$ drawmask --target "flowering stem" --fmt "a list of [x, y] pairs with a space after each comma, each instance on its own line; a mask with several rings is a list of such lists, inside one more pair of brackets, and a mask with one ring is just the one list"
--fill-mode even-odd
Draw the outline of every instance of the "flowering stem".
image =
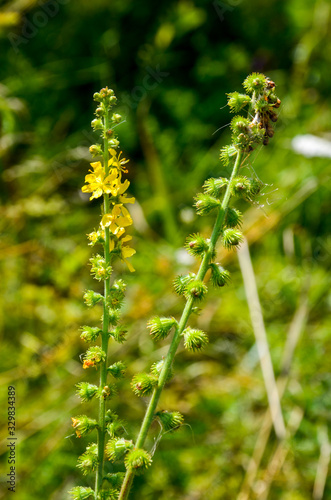
[[[168, 378], [181, 338], [181, 336], [186, 326], [192, 310], [194, 299], [191, 295], [187, 300], [179, 323], [175, 332], [160, 374], [157, 385], [153, 392], [143, 420], [135, 446], [137, 448], [141, 448], [144, 444], [151, 425], [154, 418], [155, 411], [163, 389]], [[222, 230], [226, 213], [231, 195], [232, 185], [242, 163], [244, 152], [238, 151], [232, 172], [222, 203], [220, 207], [210, 240], [209, 248], [205, 253], [197, 275], [197, 280], [204, 280], [211, 258], [214, 253], [217, 241]], [[134, 471], [129, 468], [124, 479], [119, 497], [119, 500], [127, 500], [134, 477]]]
[[[99, 424], [97, 441], [98, 451], [98, 465], [96, 473], [95, 490], [95, 499], [98, 498], [99, 491], [101, 488], [103, 479], [104, 459], [105, 427], [105, 417], [106, 399], [101, 397], [99, 404]], [[106, 355], [105, 359], [100, 368], [100, 390], [107, 384], [107, 359], [109, 335], [109, 310], [108, 305], [110, 290], [110, 276], [104, 280], [104, 295], [103, 318], [102, 339], [101, 341], [102, 349]], [[109, 239], [110, 241], [109, 227], [105, 227], [105, 231], [104, 254], [106, 267], [110, 266], [110, 254]], [[104, 150], [103, 152], [104, 168], [107, 177], [109, 171], [108, 164], [109, 159], [108, 144], [106, 134], [104, 134]], [[103, 194], [104, 204], [104, 212], [106, 215], [109, 211], [109, 194]], [[104, 130], [107, 131], [109, 127], [109, 116], [107, 111], [104, 118]]]

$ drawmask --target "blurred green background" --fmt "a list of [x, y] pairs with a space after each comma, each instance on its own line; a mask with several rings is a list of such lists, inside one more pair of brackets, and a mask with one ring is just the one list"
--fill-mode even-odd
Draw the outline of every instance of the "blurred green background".
[[[229, 114], [225, 93], [241, 89], [241, 83], [250, 71], [262, 71], [277, 83], [277, 93], [282, 101], [275, 136], [268, 146], [254, 155], [243, 173], [249, 175], [253, 169], [266, 185], [257, 205], [245, 206], [245, 233], [249, 242], [276, 375], [280, 373], [281, 361], [290, 325], [298, 309], [302, 313], [300, 333], [282, 406], [286, 423], [294, 409], [301, 408], [304, 414], [298, 430], [289, 441], [284, 464], [274, 476], [268, 499], [300, 500], [323, 498], [312, 490], [322, 483], [325, 500], [331, 496], [331, 480], [320, 478], [330, 453], [326, 436], [331, 414], [330, 339], [330, 282], [328, 274], [331, 260], [329, 171], [331, 134], [330, 87], [331, 48], [330, 31], [331, 6], [327, 0], [223, 0], [208, 1], [58, 0], [4, 0], [0, 12], [1, 243], [0, 248], [1, 422], [6, 422], [6, 387], [12, 383], [17, 391], [18, 482], [16, 496], [22, 500], [67, 498], [67, 490], [77, 484], [90, 485], [90, 478], [82, 478], [76, 466], [77, 456], [84, 451], [89, 439], [75, 439], [69, 417], [86, 412], [93, 416], [94, 407], [81, 407], [73, 389], [77, 382], [97, 377], [83, 372], [79, 356], [86, 349], [79, 337], [79, 326], [99, 319], [99, 311], [86, 310], [81, 297], [85, 289], [94, 286], [86, 263], [92, 253], [85, 236], [98, 225], [99, 202], [90, 203], [80, 190], [89, 166], [89, 145], [97, 139], [90, 127], [94, 106], [92, 94], [106, 84], [115, 90], [125, 122], [117, 129], [124, 155], [130, 158], [130, 191], [138, 200], [132, 209], [136, 254], [131, 260], [137, 272], [127, 275], [128, 291], [123, 317], [130, 330], [127, 344], [110, 346], [113, 360], [125, 359], [129, 370], [113, 406], [127, 423], [128, 438], [135, 438], [146, 403], [131, 394], [129, 379], [165, 354], [165, 345], [154, 346], [146, 330], [146, 321], [155, 313], [178, 316], [184, 303], [173, 294], [171, 284], [175, 274], [187, 272], [195, 266], [181, 248], [187, 235], [198, 230], [208, 235], [213, 218], [196, 216], [192, 208], [193, 197], [207, 177], [220, 175], [219, 148], [229, 142]], [[209, 332], [210, 344], [203, 353], [191, 355], [181, 350], [175, 364], [175, 375], [162, 397], [161, 408], [181, 410], [188, 425], [161, 440], [150, 472], [136, 479], [131, 499], [232, 500], [238, 497], [267, 405], [241, 274], [235, 252], [220, 255], [233, 276], [229, 288], [210, 292], [203, 311], [190, 322]], [[272, 432], [249, 499], [259, 499], [277, 443]], [[293, 137], [309, 133], [324, 139], [325, 153], [315, 150], [305, 155], [292, 149]], [[7, 456], [3, 454], [1, 498], [9, 498], [6, 493]], [[146, 447], [152, 448], [159, 430], [156, 424]], [[4, 452], [8, 430], [2, 425], [1, 438]]]

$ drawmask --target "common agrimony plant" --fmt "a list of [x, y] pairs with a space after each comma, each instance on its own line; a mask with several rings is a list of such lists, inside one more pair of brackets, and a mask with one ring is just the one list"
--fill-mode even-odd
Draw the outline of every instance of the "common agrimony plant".
[[[127, 179], [123, 180], [123, 174], [127, 173], [126, 165], [129, 161], [121, 157], [119, 142], [114, 133], [114, 127], [121, 121], [121, 115], [111, 112], [116, 100], [113, 90], [106, 87], [93, 95], [98, 104], [95, 113], [96, 117], [91, 124], [93, 129], [101, 132], [102, 143], [92, 145], [89, 150], [93, 157], [101, 157], [101, 159], [92, 163], [90, 172], [85, 178], [85, 184], [82, 188], [83, 193], [91, 193], [90, 199], [103, 198], [101, 219], [97, 228], [88, 235], [89, 245], [101, 249], [101, 253], [96, 253], [90, 258], [91, 272], [94, 279], [104, 284], [100, 291], [87, 290], [84, 295], [85, 304], [89, 307], [101, 305], [102, 316], [100, 326], [82, 326], [81, 338], [89, 345], [83, 357], [83, 368], [100, 370], [99, 386], [84, 381], [77, 385], [77, 393], [83, 402], [98, 400], [98, 420], [82, 414], [71, 419], [77, 437], [83, 437], [95, 430], [98, 442], [90, 442], [82, 456], [78, 460], [78, 466], [84, 474], [95, 473], [95, 489], [77, 486], [71, 490], [71, 496], [76, 500], [91, 498], [100, 499], [113, 499], [118, 497], [118, 488], [122, 480], [121, 475], [115, 474], [108, 478], [108, 487], [103, 488], [104, 474], [105, 441], [106, 435], [114, 438], [123, 434], [123, 424], [115, 413], [107, 408], [108, 401], [116, 394], [115, 380], [123, 376], [125, 371], [125, 364], [121, 361], [108, 365], [108, 345], [110, 341], [124, 342], [126, 333], [120, 322], [120, 310], [125, 295], [126, 283], [121, 279], [113, 279], [113, 263], [118, 259], [126, 263], [130, 271], [135, 271], [128, 259], [136, 252], [128, 246], [132, 236], [126, 234], [126, 228], [132, 224], [132, 219], [125, 205], [135, 201], [133, 197], [129, 197], [126, 193], [130, 183]], [[117, 442], [116, 451], [122, 445], [123, 451], [129, 449], [129, 443], [123, 439], [121, 443]]]
[[[230, 173], [229, 177], [210, 178], [203, 184], [203, 191], [196, 196], [195, 207], [199, 215], [215, 214], [215, 222], [211, 236], [207, 239], [196, 233], [188, 237], [186, 247], [189, 253], [200, 261], [198, 272], [176, 277], [174, 284], [175, 292], [185, 299], [182, 316], [178, 321], [172, 317], [152, 317], [147, 324], [150, 334], [155, 341], [164, 340], [172, 331], [172, 337], [166, 357], [152, 365], [149, 372], [135, 375], [132, 382], [133, 391], [138, 396], [151, 396], [135, 443], [123, 438], [119, 433], [121, 425], [115, 412], [105, 412], [105, 402], [114, 392], [113, 386], [108, 384], [106, 378], [108, 371], [115, 377], [122, 374], [124, 368], [120, 361], [107, 369], [107, 357], [108, 339], [123, 340], [118, 321], [118, 307], [124, 295], [124, 286], [121, 280], [110, 286], [110, 259], [112, 254], [126, 260], [124, 227], [132, 221], [122, 204], [132, 200], [122, 197], [127, 185], [121, 182], [122, 161], [113, 149], [109, 149], [108, 135], [109, 125], [105, 118], [106, 102], [114, 96], [106, 88], [97, 95], [97, 99], [103, 92], [110, 96], [103, 100], [102, 119], [98, 117], [94, 126], [102, 129], [104, 138], [103, 163], [93, 168], [101, 170], [86, 177], [87, 186], [82, 189], [93, 193], [92, 197], [104, 195], [104, 213], [99, 230], [90, 235], [91, 243], [102, 242], [105, 255], [92, 257], [92, 272], [98, 275], [93, 269], [102, 262], [100, 273], [105, 283], [104, 295], [87, 292], [87, 301], [90, 306], [100, 301], [104, 306], [103, 329], [84, 327], [83, 336], [94, 342], [101, 332], [101, 347], [91, 347], [86, 353], [84, 363], [101, 367], [100, 387], [79, 384], [79, 392], [83, 399], [90, 399], [95, 395], [100, 398], [99, 421], [95, 421], [83, 416], [73, 419], [73, 424], [79, 436], [96, 429], [98, 433], [98, 442], [89, 445], [86, 452], [79, 460], [79, 466], [86, 472], [96, 471], [96, 489], [77, 487], [71, 491], [75, 499], [91, 498], [124, 500], [128, 498], [134, 476], [148, 468], [152, 461], [152, 455], [143, 447], [153, 420], [158, 420], [164, 432], [178, 429], [183, 424], [183, 416], [177, 411], [159, 410], [157, 406], [164, 387], [171, 377], [173, 361], [179, 345], [182, 340], [186, 349], [199, 352], [208, 342], [207, 334], [188, 325], [191, 314], [208, 293], [207, 281], [216, 287], [224, 287], [230, 279], [230, 274], [216, 259], [216, 246], [219, 241], [227, 249], [237, 248], [243, 238], [240, 228], [242, 220], [241, 212], [229, 203], [234, 199], [240, 198], [253, 203], [263, 187], [261, 180], [242, 175], [240, 170], [253, 150], [260, 144], [266, 145], [274, 133], [272, 125], [277, 119], [276, 109], [280, 106], [280, 101], [276, 95], [274, 82], [262, 74], [254, 73], [247, 77], [243, 84], [246, 93], [235, 92], [228, 94], [228, 102], [231, 112], [246, 114], [236, 116], [231, 120], [232, 143], [221, 149], [220, 160]], [[103, 476], [104, 453], [113, 462], [124, 459], [126, 471], [124, 479], [118, 474]], [[116, 192], [108, 191], [109, 176], [114, 175], [117, 168], [116, 186], [120, 186]], [[92, 153], [100, 154], [101, 146], [91, 146]], [[102, 488], [103, 478], [112, 486], [106, 489]], [[111, 438], [104, 447], [106, 431]], [[106, 169], [110, 155], [112, 164]], [[121, 217], [125, 223], [115, 220]], [[109, 330], [110, 325], [114, 325], [114, 329]]]

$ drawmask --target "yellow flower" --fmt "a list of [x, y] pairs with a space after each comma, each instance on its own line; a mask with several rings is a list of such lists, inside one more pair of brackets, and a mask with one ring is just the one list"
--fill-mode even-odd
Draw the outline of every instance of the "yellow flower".
[[100, 162], [94, 162], [90, 164], [94, 170], [90, 170], [91, 173], [85, 176], [85, 182], [88, 184], [82, 187], [82, 191], [85, 193], [92, 193], [90, 200], [100, 197], [104, 193], [110, 193], [116, 197], [119, 189], [118, 182], [118, 172], [116, 168], [110, 170], [109, 174], [106, 176], [104, 169]]
[[119, 227], [123, 228], [128, 226], [132, 224], [132, 219], [127, 209], [120, 204], [115, 204], [111, 212], [111, 213], [106, 214], [102, 217], [101, 224], [102, 228], [109, 227], [110, 231], [114, 234]]
[[[135, 254], [136, 252], [137, 251], [125, 244], [132, 239], [132, 236], [127, 235], [120, 239], [118, 242], [120, 254], [120, 258], [127, 266], [130, 271], [130, 272], [134, 272], [135, 270], [131, 263], [126, 260], [128, 258]], [[113, 251], [115, 248], [115, 243], [114, 239], [110, 239], [110, 251]]]
[[120, 158], [122, 153], [121, 151], [118, 155], [116, 151], [117, 150], [111, 149], [108, 150], [112, 157], [110, 161], [111, 165], [116, 167], [119, 171], [127, 172], [129, 171], [125, 168], [124, 167], [125, 164], [129, 162], [129, 160], [127, 160], [124, 158]]

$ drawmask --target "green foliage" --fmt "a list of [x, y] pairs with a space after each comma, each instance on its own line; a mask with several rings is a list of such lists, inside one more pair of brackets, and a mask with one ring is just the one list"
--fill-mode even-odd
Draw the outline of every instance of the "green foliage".
[[[270, 492], [270, 500], [310, 500], [320, 452], [316, 426], [328, 422], [330, 385], [328, 380], [330, 329], [328, 268], [330, 264], [328, 157], [307, 157], [290, 149], [291, 140], [301, 133], [326, 138], [331, 120], [328, 73], [331, 62], [330, 39], [327, 28], [326, 2], [265, 2], [193, 2], [142, 3], [137, 10], [131, 2], [58, 2], [59, 11], [29, 39], [23, 37], [25, 19], [33, 24], [34, 15], [44, 10], [38, 2], [5, 2], [0, 22], [0, 57], [3, 76], [0, 91], [2, 233], [0, 330], [2, 351], [1, 384], [14, 383], [18, 389], [22, 440], [18, 447], [21, 500], [40, 498], [65, 498], [68, 487], [84, 483], [76, 466], [77, 455], [84, 453], [86, 442], [64, 438], [72, 433], [68, 423], [72, 415], [81, 413], [72, 389], [82, 379], [78, 356], [84, 348], [76, 332], [80, 325], [99, 325], [100, 308], [86, 310], [80, 300], [84, 290], [94, 286], [85, 269], [90, 255], [83, 236], [95, 226], [99, 207], [96, 200], [90, 207], [77, 189], [88, 169], [90, 143], [99, 144], [96, 132], [92, 138], [87, 126], [93, 111], [87, 97], [102, 84], [115, 82], [124, 122], [119, 128], [126, 155], [135, 160], [130, 173], [132, 192], [137, 195], [144, 216], [136, 238], [135, 274], [127, 279], [129, 292], [123, 310], [123, 321], [131, 333], [125, 346], [112, 341], [112, 364], [125, 348], [128, 366], [138, 371], [156, 361], [148, 341], [142, 339], [146, 319], [157, 312], [177, 317], [179, 305], [169, 291], [169, 280], [189, 272], [177, 251], [189, 233], [202, 232], [211, 221], [195, 218], [190, 211], [192, 195], [206, 178], [228, 175], [228, 166], [217, 166], [218, 150], [227, 142], [228, 128], [213, 133], [230, 121], [224, 94], [238, 88], [238, 84], [250, 71], [265, 71], [278, 84], [276, 89], [282, 101], [281, 115], [274, 127], [275, 136], [263, 153], [252, 153], [241, 174], [252, 178], [252, 167], [266, 186], [256, 205], [249, 208], [239, 199], [236, 205], [244, 214], [273, 361], [278, 372], [289, 326], [310, 281], [307, 327], [302, 331], [291, 371], [291, 380], [282, 403], [287, 416], [295, 403], [306, 409], [300, 430], [289, 443], [290, 453]], [[237, 497], [266, 404], [246, 303], [234, 252], [216, 257], [231, 271], [233, 285], [225, 293], [211, 289], [208, 298], [208, 316], [195, 316], [193, 327], [207, 328], [211, 341], [203, 364], [178, 356], [175, 377], [167, 394], [169, 404], [183, 413], [196, 438], [185, 425], [180, 433], [166, 434], [158, 448], [148, 480], [136, 480], [131, 499], [196, 497], [229, 500]], [[128, 428], [134, 428], [138, 406], [125, 382], [118, 403], [120, 412], [128, 417]], [[259, 473], [261, 478], [276, 442], [272, 435]], [[4, 14], [16, 15], [12, 24], [4, 24]], [[326, 481], [324, 498], [331, 496], [330, 478]], [[2, 408], [7, 407], [3, 390]]]

